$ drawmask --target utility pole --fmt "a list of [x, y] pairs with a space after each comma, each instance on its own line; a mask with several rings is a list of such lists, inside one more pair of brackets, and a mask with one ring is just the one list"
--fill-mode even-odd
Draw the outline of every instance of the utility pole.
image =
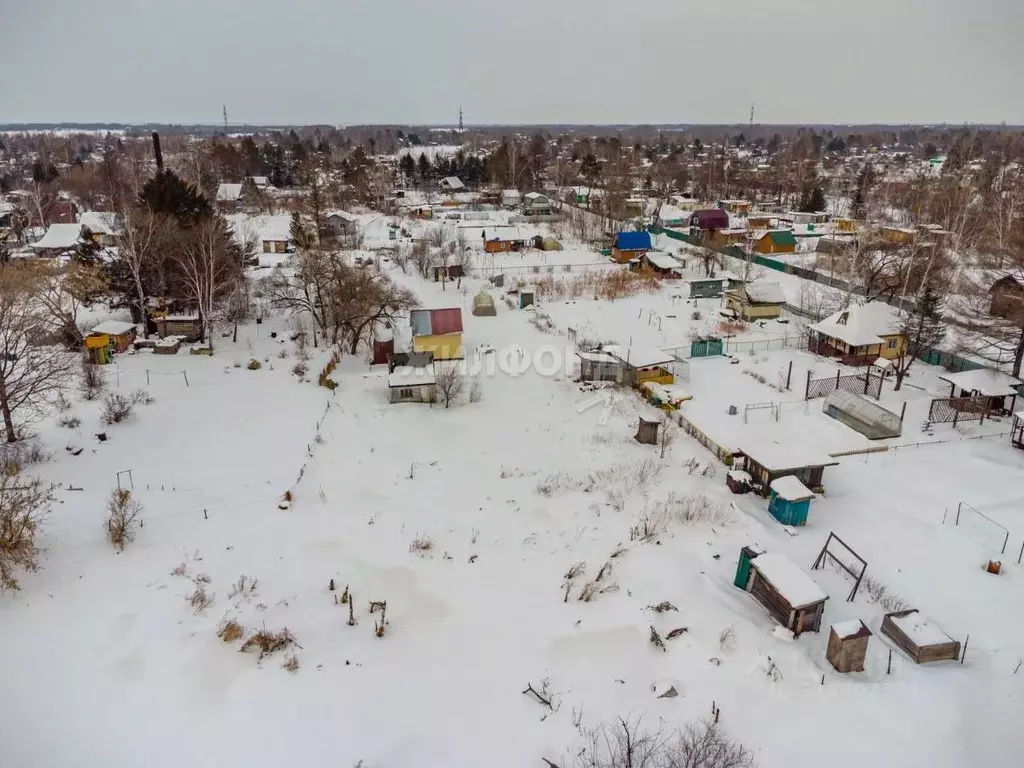
[[463, 111], [461, 105], [459, 107], [459, 118], [458, 125], [459, 133], [462, 134], [464, 129], [463, 122]]
[[228, 132], [228, 116], [226, 106], [226, 104], [223, 105], [223, 111], [224, 135], [227, 136]]

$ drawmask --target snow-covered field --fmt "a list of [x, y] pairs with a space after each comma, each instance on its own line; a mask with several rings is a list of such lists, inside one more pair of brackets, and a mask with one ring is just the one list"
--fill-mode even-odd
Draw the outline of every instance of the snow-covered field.
[[[729, 494], [722, 464], [682, 432], [661, 460], [657, 447], [634, 442], [638, 418], [658, 413], [630, 391], [607, 401], [573, 382], [564, 365], [568, 328], [605, 341], [672, 347], [715, 327], [713, 303], [687, 304], [676, 287], [611, 303], [588, 300], [544, 304], [555, 329], [541, 333], [524, 312], [497, 301], [497, 317], [471, 316], [472, 296], [487, 283], [474, 277], [443, 287], [391, 270], [395, 279], [415, 289], [425, 306], [462, 306], [467, 358], [481, 361], [481, 400], [452, 406], [389, 405], [385, 370], [347, 356], [332, 376], [340, 386], [332, 393], [314, 384], [324, 353], [310, 363], [312, 383], [291, 376], [296, 351], [282, 316], [242, 327], [237, 344], [220, 337], [215, 357], [125, 355], [108, 375], [109, 388], [147, 388], [156, 400], [98, 442], [98, 404], [75, 402], [78, 430], [38, 425], [53, 460], [31, 468], [59, 486], [54, 510], [42, 533], [43, 565], [0, 603], [0, 766], [218, 766], [474, 766], [572, 765], [586, 728], [622, 715], [676, 727], [721, 709], [720, 725], [753, 751], [760, 766], [920, 766], [1011, 765], [1024, 745], [1019, 723], [1024, 695], [1023, 571], [1015, 560], [1024, 538], [1024, 454], [1009, 446], [1006, 422], [918, 431], [929, 397], [946, 393], [937, 369], [916, 365], [902, 393], [885, 384], [881, 405], [908, 413], [899, 449], [844, 458], [824, 472], [825, 496], [813, 501], [808, 525], [789, 533], [769, 516], [762, 498]], [[798, 334], [795, 322], [757, 328], [736, 340], [763, 341], [765, 349], [691, 362], [684, 414], [730, 433], [849, 449], [867, 442], [800, 399], [807, 370], [830, 376], [836, 367], [778, 339]], [[846, 602], [851, 583], [836, 570], [809, 571], [831, 530], [868, 560], [868, 575], [962, 643], [970, 635], [965, 661], [918, 666], [894, 650], [890, 675], [877, 588]], [[791, 639], [752, 597], [732, 586], [739, 550], [747, 544], [788, 556], [826, 591], [825, 630]], [[298, 671], [282, 670], [283, 653], [259, 661], [216, 636], [219, 623], [230, 616], [250, 630], [288, 628], [297, 640]], [[134, 542], [117, 555], [104, 540], [105, 498], [129, 468], [145, 521]], [[862, 618], [873, 631], [865, 672], [840, 675], [824, 660], [828, 624]], [[595, 253], [570, 251], [499, 256], [503, 267], [528, 259], [584, 264]], [[197, 615], [186, 599], [202, 574], [214, 602]], [[745, 403], [779, 402], [779, 421], [758, 410], [742, 424]], [[377, 638], [369, 601], [387, 601], [385, 633]], [[652, 625], [662, 635], [686, 627], [662, 652], [648, 641]], [[630, 529], [646, 520], [658, 529], [650, 541], [635, 541]], [[530, 684], [551, 694], [554, 712], [523, 692]], [[254, 594], [231, 595], [241, 575], [259, 580]], [[1000, 556], [1002, 537], [977, 511], [1010, 529], [1008, 552]], [[586, 564], [565, 599], [565, 574], [578, 561]], [[367, 248], [386, 235], [378, 218], [367, 231]], [[589, 603], [578, 595], [610, 563]], [[353, 597], [354, 627], [340, 598], [346, 587]], [[526, 358], [540, 362], [514, 374], [503, 370]], [[678, 514], [688, 504], [705, 510], [697, 521]], [[1002, 575], [984, 573], [989, 558], [1002, 559]], [[959, 501], [975, 509], [951, 523]], [[792, 390], [778, 385], [793, 361]], [[659, 613], [649, 608], [665, 600], [679, 610]], [[679, 696], [656, 698], [670, 684]], [[291, 508], [278, 508], [290, 488]]]

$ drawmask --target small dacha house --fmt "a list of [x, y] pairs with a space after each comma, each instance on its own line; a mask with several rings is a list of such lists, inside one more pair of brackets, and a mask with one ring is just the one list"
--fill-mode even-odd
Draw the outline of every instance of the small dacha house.
[[748, 321], [757, 320], [776, 319], [780, 317], [782, 309], [785, 305], [786, 299], [781, 287], [777, 282], [755, 281], [725, 293], [725, 306], [734, 312], [738, 318]]
[[875, 301], [864, 304], [854, 304], [809, 327], [809, 350], [822, 356], [839, 359], [844, 365], [857, 366], [871, 365], [880, 359], [894, 361], [906, 352], [908, 340], [902, 328], [902, 320], [898, 309], [884, 302]]
[[644, 256], [652, 247], [650, 234], [646, 232], [620, 232], [616, 234], [612, 250], [612, 259], [619, 263], [626, 263], [634, 259], [638, 259]]

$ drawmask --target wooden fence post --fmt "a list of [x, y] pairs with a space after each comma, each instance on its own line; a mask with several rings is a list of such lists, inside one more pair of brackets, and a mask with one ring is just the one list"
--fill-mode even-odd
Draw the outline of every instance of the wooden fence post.
[[905, 400], [902, 406], [900, 416], [901, 422], [904, 420], [907, 403]]
[[840, 386], [841, 370], [837, 370], [836, 381], [835, 385], [835, 389], [838, 390]]
[[793, 362], [794, 361], [790, 360], [787, 375], [786, 388], [788, 392], [791, 388], [791, 379], [793, 367]]
[[809, 369], [807, 372], [805, 390], [805, 400], [809, 400], [811, 398], [809, 397], [811, 378], [811, 372]]

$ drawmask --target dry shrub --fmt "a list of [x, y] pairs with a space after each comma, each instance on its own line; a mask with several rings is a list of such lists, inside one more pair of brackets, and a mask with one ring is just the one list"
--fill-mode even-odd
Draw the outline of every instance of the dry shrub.
[[641, 719], [618, 718], [612, 722], [587, 731], [587, 744], [577, 751], [573, 768], [752, 768], [754, 761], [752, 753], [725, 733], [717, 723], [717, 714], [714, 719], [685, 725], [681, 730], [665, 732], [660, 725], [652, 730], [647, 728]]
[[423, 554], [427, 553], [433, 550], [434, 546], [434, 540], [430, 537], [419, 533], [409, 545], [409, 551], [414, 553]]
[[172, 569], [171, 574], [173, 576], [183, 576], [187, 575], [187, 566], [184, 562], [179, 564], [179, 565]]
[[564, 578], [567, 579], [572, 579], [580, 575], [585, 571], [586, 567], [585, 561], [580, 561], [573, 564], [567, 571]]
[[45, 450], [40, 440], [34, 436], [11, 443], [7, 442], [0, 443], [0, 472], [8, 474], [17, 474], [26, 466], [45, 462], [49, 460], [50, 456]]
[[72, 415], [68, 415], [60, 418], [57, 422], [58, 426], [65, 428], [72, 429], [79, 427], [81, 424], [81, 420], [79, 417]]
[[281, 667], [292, 674], [297, 673], [300, 667], [299, 659], [293, 654], [287, 656]]
[[123, 422], [132, 414], [134, 405], [131, 399], [119, 393], [111, 393], [105, 398], [102, 419], [105, 424], [110, 425]]
[[731, 512], [728, 506], [721, 502], [711, 499], [703, 494], [693, 493], [680, 496], [674, 491], [670, 491], [668, 497], [664, 503], [665, 508], [672, 519], [685, 524], [702, 522], [714, 525], [726, 525], [731, 522], [732, 518]]
[[271, 632], [263, 628], [250, 636], [239, 649], [243, 652], [259, 651], [259, 660], [297, 644], [294, 637], [286, 627], [277, 632]]
[[892, 612], [906, 609], [910, 606], [905, 600], [898, 595], [889, 591], [885, 585], [869, 576], [865, 575], [862, 580], [861, 585], [867, 594], [870, 601], [879, 605], [887, 612]]
[[130, 398], [133, 405], [150, 405], [155, 402], [155, 398], [153, 398], [147, 390], [140, 388], [131, 393]]
[[138, 518], [142, 510], [142, 505], [132, 497], [132, 493], [129, 489], [117, 488], [112, 491], [107, 502], [108, 516], [106, 520], [106, 529], [108, 541], [119, 551], [123, 551], [126, 544], [134, 541], [135, 529], [138, 524]]
[[196, 580], [193, 592], [188, 595], [187, 599], [195, 614], [199, 615], [212, 605], [213, 601], [213, 596], [208, 593], [204, 583]]
[[80, 382], [80, 390], [84, 399], [90, 401], [94, 400], [99, 396], [105, 385], [105, 381], [100, 366], [88, 362], [83, 359], [82, 372], [82, 376]]
[[748, 324], [740, 320], [734, 321], [722, 321], [718, 322], [716, 328], [718, 333], [723, 336], [732, 336], [746, 332]]
[[217, 635], [224, 643], [232, 643], [241, 639], [245, 633], [244, 627], [236, 619], [226, 619], [219, 625]]
[[250, 370], [258, 370], [262, 368], [262, 364], [259, 360], [255, 359], [251, 359], [246, 367]]
[[292, 374], [301, 379], [305, 377], [308, 371], [308, 366], [302, 362], [298, 362], [292, 369]]
[[549, 275], [529, 280], [538, 299], [547, 300], [599, 299], [612, 300], [648, 293], [654, 293], [660, 290], [660, 282], [655, 275], [615, 269], [587, 272], [559, 278]]
[[0, 592], [19, 589], [19, 585], [15, 575], [19, 570], [36, 571], [40, 551], [35, 545], [35, 538], [41, 523], [53, 502], [52, 487], [42, 485], [41, 480], [25, 478], [16, 472], [1, 470], [0, 475]]
[[250, 578], [243, 574], [232, 585], [228, 594], [229, 599], [233, 600], [238, 599], [245, 602], [249, 602], [252, 598], [258, 594], [258, 579]]

